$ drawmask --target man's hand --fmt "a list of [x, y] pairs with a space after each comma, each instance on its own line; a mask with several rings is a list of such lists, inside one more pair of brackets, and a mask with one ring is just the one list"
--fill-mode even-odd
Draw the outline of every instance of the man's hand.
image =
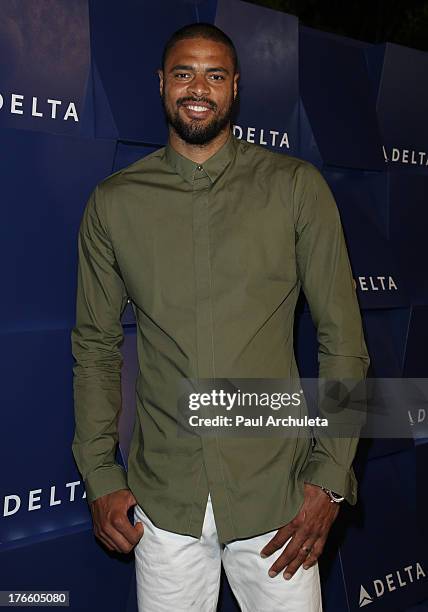
[[287, 570], [283, 574], [285, 579], [291, 578], [303, 562], [303, 568], [307, 569], [315, 564], [322, 552], [331, 526], [336, 518], [339, 511], [338, 503], [331, 502], [328, 496], [319, 486], [304, 482], [304, 501], [300, 510], [293, 520], [279, 529], [275, 535], [260, 553], [262, 557], [267, 557], [277, 550], [283, 547], [289, 538], [293, 536], [282, 553], [271, 567], [268, 572], [271, 577], [275, 576], [287, 566]]
[[138, 521], [134, 527], [130, 522], [127, 513], [129, 508], [137, 503], [137, 501], [129, 489], [122, 489], [105, 495], [93, 501], [90, 505], [93, 521], [95, 536], [102, 541], [109, 550], [124, 553], [129, 553], [139, 541], [143, 535], [144, 531], [144, 525]]

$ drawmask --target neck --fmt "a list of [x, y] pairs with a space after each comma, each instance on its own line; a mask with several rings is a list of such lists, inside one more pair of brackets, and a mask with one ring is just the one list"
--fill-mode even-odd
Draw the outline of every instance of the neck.
[[183, 140], [171, 126], [169, 128], [169, 143], [177, 152], [196, 163], [203, 163], [220, 149], [227, 142], [231, 129], [229, 122], [226, 127], [213, 139], [207, 143], [202, 145], [197, 145], [191, 144]]

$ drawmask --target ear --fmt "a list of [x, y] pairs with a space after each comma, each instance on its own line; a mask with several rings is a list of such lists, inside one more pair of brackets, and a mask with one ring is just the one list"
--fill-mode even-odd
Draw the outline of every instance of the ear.
[[159, 87], [161, 97], [163, 95], [164, 83], [164, 78], [163, 71], [162, 69], [158, 69], [157, 71], [159, 78]]
[[238, 93], [238, 84], [240, 76], [239, 72], [235, 73], [233, 80], [233, 86], [234, 98], [236, 98]]

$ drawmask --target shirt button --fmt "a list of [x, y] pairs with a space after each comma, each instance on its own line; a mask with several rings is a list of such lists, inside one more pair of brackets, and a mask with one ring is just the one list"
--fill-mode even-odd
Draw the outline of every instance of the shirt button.
[[197, 165], [197, 169], [200, 171], [204, 170], [202, 169], [204, 168], [200, 165]]

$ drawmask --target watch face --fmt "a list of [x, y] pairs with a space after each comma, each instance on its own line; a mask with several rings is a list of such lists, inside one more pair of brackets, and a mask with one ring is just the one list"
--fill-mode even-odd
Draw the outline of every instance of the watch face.
[[324, 487], [322, 487], [323, 489], [328, 495], [332, 501], [342, 502], [345, 498], [339, 494]]

